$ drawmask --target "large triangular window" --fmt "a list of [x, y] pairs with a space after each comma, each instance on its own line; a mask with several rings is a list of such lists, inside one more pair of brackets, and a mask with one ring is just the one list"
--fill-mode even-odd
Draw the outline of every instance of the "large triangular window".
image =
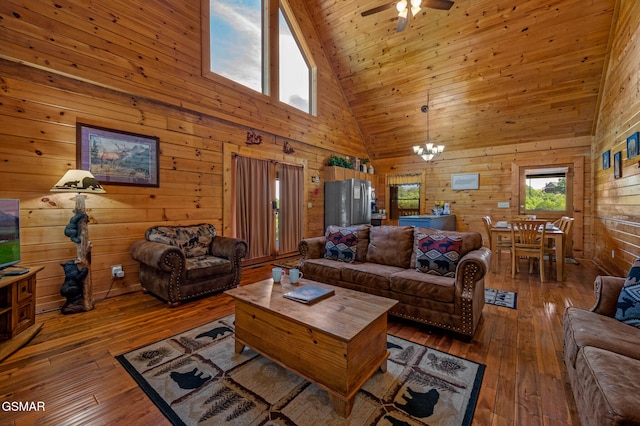
[[[203, 0], [202, 4], [205, 9], [203, 24], [203, 75], [242, 90], [240, 86], [271, 96], [277, 96], [277, 100], [308, 113], [315, 114], [316, 68], [290, 7], [286, 1], [270, 0]], [[278, 7], [278, 22], [272, 24], [268, 21], [272, 15], [269, 11]], [[279, 58], [274, 67], [270, 58]], [[269, 39], [277, 39], [278, 43], [269, 43]]]

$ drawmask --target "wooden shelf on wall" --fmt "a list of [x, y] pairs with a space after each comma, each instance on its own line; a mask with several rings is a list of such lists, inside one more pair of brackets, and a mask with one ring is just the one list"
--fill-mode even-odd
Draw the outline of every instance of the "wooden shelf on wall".
[[325, 181], [327, 182], [344, 180], [353, 178], [357, 179], [373, 181], [375, 175], [364, 172], [354, 170], [336, 166], [325, 166]]

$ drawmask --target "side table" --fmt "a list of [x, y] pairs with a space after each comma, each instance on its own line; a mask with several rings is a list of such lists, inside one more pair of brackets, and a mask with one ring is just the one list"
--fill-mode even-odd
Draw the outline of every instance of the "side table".
[[0, 279], [0, 361], [27, 343], [40, 331], [42, 324], [35, 321], [36, 274], [45, 267], [39, 266], [29, 266], [29, 272], [16, 276], [5, 276]]

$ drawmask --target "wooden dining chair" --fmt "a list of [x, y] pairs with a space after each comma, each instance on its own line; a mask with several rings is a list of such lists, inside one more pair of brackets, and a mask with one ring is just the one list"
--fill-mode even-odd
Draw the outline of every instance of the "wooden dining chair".
[[528, 258], [529, 262], [529, 272], [532, 272], [532, 263], [533, 259], [538, 259], [541, 282], [545, 282], [544, 267], [545, 243], [545, 229], [547, 220], [515, 220], [511, 222], [511, 233], [512, 241], [511, 260], [512, 278], [515, 278], [516, 271], [519, 272], [519, 259], [523, 256]]
[[515, 217], [514, 215], [512, 220], [536, 220], [537, 216], [535, 215], [516, 215]]
[[[563, 240], [563, 246], [566, 251], [567, 243], [573, 224], [575, 218], [564, 216], [554, 222], [554, 226], [555, 226], [563, 232], [562, 238]], [[549, 263], [552, 264], [554, 260], [557, 261], [564, 261], [566, 254], [564, 253], [557, 253], [557, 248], [552, 245], [545, 248], [545, 251], [549, 259]], [[566, 273], [566, 268], [564, 268], [564, 272]]]
[[492, 220], [490, 216], [484, 216], [482, 219], [485, 225], [489, 240], [489, 248], [494, 252], [499, 255], [503, 249], [511, 250], [511, 240], [507, 238], [503, 238], [500, 234], [498, 237], [496, 247], [493, 247], [492, 229], [493, 225]]

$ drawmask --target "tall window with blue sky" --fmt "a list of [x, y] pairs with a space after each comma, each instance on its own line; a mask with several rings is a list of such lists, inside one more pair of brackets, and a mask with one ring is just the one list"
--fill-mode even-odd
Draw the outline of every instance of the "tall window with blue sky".
[[[278, 13], [277, 34], [271, 33], [272, 37], [278, 37], [278, 55], [265, 53], [264, 49], [271, 45], [267, 40], [269, 36], [267, 29], [277, 27], [266, 22], [265, 18], [269, 16], [266, 6], [274, 1], [264, 0], [209, 0], [208, 30], [209, 34], [209, 56], [204, 75], [212, 72], [258, 92], [278, 97], [279, 101], [308, 113], [312, 113], [312, 95], [315, 90], [312, 70], [315, 69], [312, 60], [307, 56], [308, 49], [303, 49], [304, 41], [290, 9], [287, 4], [281, 1]], [[274, 80], [266, 81], [264, 76], [268, 74], [269, 65], [264, 58], [280, 58], [277, 67], [278, 75], [271, 76]], [[273, 87], [277, 80], [280, 93], [270, 93], [269, 86]]]
[[294, 35], [282, 9], [279, 10], [279, 50], [280, 54], [279, 75], [280, 101], [309, 113], [310, 81], [310, 70], [303, 54], [298, 45]]
[[262, 0], [210, 0], [210, 17], [209, 22], [211, 54], [210, 66], [212, 71], [256, 91], [263, 92], [262, 80], [263, 66], [262, 42], [263, 38], [262, 21]]

